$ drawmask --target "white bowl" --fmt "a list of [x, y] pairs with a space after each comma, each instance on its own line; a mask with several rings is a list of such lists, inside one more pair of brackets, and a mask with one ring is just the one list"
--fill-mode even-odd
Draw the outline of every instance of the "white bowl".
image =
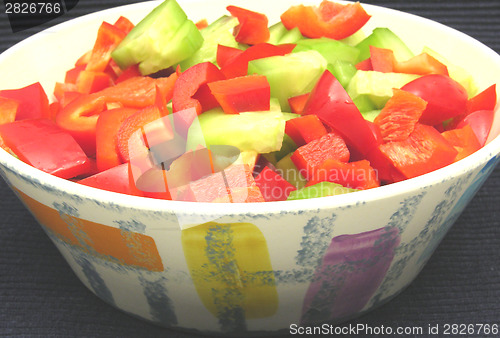
[[[406, 181], [352, 194], [308, 200], [251, 204], [213, 204], [154, 200], [101, 191], [57, 178], [35, 169], [0, 150], [0, 172], [34, 215], [82, 282], [96, 295], [125, 312], [167, 327], [198, 330], [207, 333], [271, 332], [288, 329], [291, 324], [310, 324], [320, 322], [339, 322], [373, 309], [397, 294], [415, 278], [452, 224], [494, 168], [500, 157], [500, 137], [491, 138], [486, 146], [466, 159], [431, 173]], [[78, 57], [92, 47], [98, 27], [103, 20], [112, 21], [123, 15], [137, 22], [159, 3], [149, 2], [120, 7], [88, 15], [56, 26], [29, 38], [0, 55], [0, 89], [14, 88], [40, 81], [49, 93]], [[500, 79], [500, 56], [472, 38], [435, 22], [389, 9], [364, 5], [372, 16], [365, 30], [380, 26], [389, 27], [416, 51], [427, 45], [475, 76], [481, 90]], [[267, 2], [266, 1], [179, 1], [193, 22], [205, 17], [210, 22], [225, 12], [226, 5], [230, 4], [265, 12], [273, 23], [293, 2], [282, 0]], [[498, 106], [492, 136], [500, 130]]]

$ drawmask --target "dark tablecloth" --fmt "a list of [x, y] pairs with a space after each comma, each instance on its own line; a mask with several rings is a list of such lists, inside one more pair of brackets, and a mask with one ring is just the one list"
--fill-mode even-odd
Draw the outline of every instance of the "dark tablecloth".
[[[131, 337], [146, 336], [193, 337], [189, 334], [160, 328], [129, 316], [109, 306], [95, 296], [83, 286], [70, 269], [46, 235], [2, 180], [0, 186], [0, 335], [19, 336], [78, 336], [95, 337], [102, 336]], [[497, 168], [449, 232], [429, 262], [414, 282], [397, 297], [384, 306], [344, 325], [365, 324], [373, 328], [388, 327], [422, 327], [426, 333], [429, 326], [439, 325], [442, 331], [446, 324], [500, 324], [500, 168]], [[385, 0], [372, 2], [383, 6], [399, 9], [436, 20], [472, 36], [499, 52], [500, 48], [500, 0], [468, 1], [403, 1]], [[0, 4], [0, 52], [42, 29], [59, 22], [94, 11], [136, 1], [111, 1], [80, 0], [76, 7], [63, 16], [39, 27], [12, 34], [3, 8]]]

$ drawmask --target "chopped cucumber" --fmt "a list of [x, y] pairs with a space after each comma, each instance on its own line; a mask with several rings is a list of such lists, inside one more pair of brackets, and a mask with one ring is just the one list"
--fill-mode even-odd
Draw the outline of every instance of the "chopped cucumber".
[[291, 192], [287, 200], [293, 200], [315, 198], [328, 196], [339, 195], [349, 193], [357, 191], [356, 189], [347, 188], [339, 184], [334, 183], [330, 182], [321, 182], [314, 185], [302, 188]]
[[351, 80], [353, 78], [357, 71], [356, 67], [352, 63], [345, 61], [341, 60], [337, 60], [334, 64], [329, 64], [327, 68], [337, 79], [345, 89], [347, 87]]
[[368, 111], [362, 112], [362, 115], [364, 119], [369, 121], [372, 122], [373, 122], [378, 115], [379, 115], [381, 110], [372, 110]]
[[172, 66], [189, 57], [200, 48], [203, 42], [203, 38], [196, 26], [192, 21], [188, 19], [185, 13], [175, 0], [165, 0], [136, 25], [112, 53], [113, 60], [123, 69], [135, 64], [139, 64], [139, 69], [144, 76]]
[[237, 114], [225, 114], [222, 109], [216, 108], [206, 112], [198, 116], [198, 122], [194, 124], [189, 128], [187, 142], [187, 149], [195, 149], [200, 145], [205, 146], [209, 148], [213, 145], [228, 145], [236, 147], [241, 151], [254, 151], [260, 153], [267, 153], [280, 150], [282, 146], [286, 119], [280, 109], [278, 105], [273, 103], [269, 111], [257, 112], [245, 112]]
[[278, 99], [283, 111], [289, 111], [290, 109], [288, 102], [288, 98], [306, 93], [312, 90], [317, 81], [326, 68], [327, 63], [323, 56], [318, 52], [313, 50], [294, 53], [282, 56], [274, 56], [250, 61], [248, 65], [248, 74], [260, 74], [266, 76], [271, 88], [271, 97]]
[[[348, 86], [347, 91], [350, 97], [356, 102], [356, 100], [359, 96], [366, 95], [371, 101], [376, 109], [381, 109], [393, 94], [393, 88], [400, 88], [409, 82], [419, 77], [420, 75], [399, 73], [385, 73], [374, 71], [359, 71], [356, 72]], [[373, 110], [371, 107], [369, 110]]]
[[356, 45], [360, 52], [357, 59], [356, 63], [364, 60], [370, 57], [370, 52], [369, 47], [374, 46], [380, 48], [390, 49], [393, 50], [395, 57], [398, 61], [405, 61], [409, 59], [414, 56], [413, 52], [409, 48], [397, 35], [387, 28], [375, 28], [371, 34], [362, 41]]
[[200, 48], [190, 57], [180, 63], [181, 69], [184, 70], [198, 63], [207, 62], [216, 63], [217, 47], [220, 44], [225, 46], [237, 48], [238, 44], [235, 39], [233, 33], [233, 28], [237, 26], [240, 23], [236, 17], [228, 16], [222, 16], [207, 27], [201, 30], [201, 33], [204, 40]]
[[307, 180], [302, 176], [297, 168], [291, 159], [292, 154], [288, 154], [276, 163], [275, 167], [284, 179], [293, 185], [298, 189], [305, 187]]
[[346, 61], [350, 63], [355, 63], [360, 52], [358, 48], [350, 46], [346, 44], [336, 40], [327, 38], [320, 38], [316, 39], [303, 39], [297, 42], [297, 46], [295, 47], [294, 52], [298, 52], [310, 50], [316, 50], [325, 58], [328, 63], [333, 64], [339, 60]]
[[296, 27], [288, 31], [281, 21], [280, 21], [268, 28], [270, 32], [270, 37], [267, 42], [274, 45], [291, 43], [295, 43], [300, 40], [304, 38], [300, 32], [300, 30]]

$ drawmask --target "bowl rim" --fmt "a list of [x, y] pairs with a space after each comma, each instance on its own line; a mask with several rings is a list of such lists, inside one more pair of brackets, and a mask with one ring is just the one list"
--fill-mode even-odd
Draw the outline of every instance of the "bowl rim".
[[[330, 208], [345, 207], [378, 200], [425, 189], [427, 187], [453, 178], [464, 173], [475, 170], [494, 158], [500, 156], [500, 133], [476, 152], [461, 160], [447, 166], [417, 177], [375, 188], [348, 194], [300, 200], [251, 203], [227, 203], [193, 202], [165, 200], [128, 195], [86, 186], [48, 174], [21, 161], [1, 148], [0, 155], [0, 165], [4, 166], [29, 181], [35, 181], [39, 184], [69, 195], [76, 195], [82, 198], [97, 201], [104, 204], [117, 203], [126, 208], [157, 212], [212, 215], [217, 216], [241, 214], [273, 214]], [[33, 35], [16, 44], [0, 54], [0, 61], [28, 45], [47, 30], [56, 31], [80, 24], [96, 17], [105, 16], [125, 10], [143, 9], [147, 6], [152, 6], [160, 2], [155, 0], [119, 6], [88, 14], [63, 22]], [[438, 22], [413, 14], [385, 7], [368, 4], [362, 5], [375, 13], [381, 12], [394, 13], [421, 21], [425, 24], [434, 25], [480, 48], [482, 53], [488, 54], [500, 62], [500, 56], [488, 46], [464, 33]], [[500, 104], [496, 104], [494, 120], [498, 123], [500, 112]], [[200, 0], [179, 0], [179, 4], [203, 2]], [[302, 0], [301, 3], [311, 3], [311, 0]]]

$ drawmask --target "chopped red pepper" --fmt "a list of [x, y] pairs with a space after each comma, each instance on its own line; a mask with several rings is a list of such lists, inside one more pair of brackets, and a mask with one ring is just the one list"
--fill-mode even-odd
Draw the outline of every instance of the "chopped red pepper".
[[200, 30], [205, 28], [208, 27], [208, 23], [207, 19], [202, 19], [200, 20], [195, 23], [196, 27]]
[[341, 136], [334, 132], [331, 132], [318, 139], [316, 139], [300, 147], [292, 154], [291, 158], [293, 162], [303, 176], [308, 179], [312, 178], [316, 169], [327, 159], [335, 159], [346, 163], [349, 160], [350, 154], [348, 149], [344, 141]]
[[71, 136], [71, 135], [60, 128], [52, 121], [48, 119], [28, 119], [0, 125], [0, 134], [6, 146], [10, 148], [21, 160], [41, 170], [53, 175], [66, 179], [75, 177], [89, 173], [91, 168], [90, 161], [76, 141]]
[[118, 132], [121, 126], [126, 119], [137, 111], [137, 109], [129, 108], [117, 108], [115, 109], [107, 110], [99, 114], [96, 126], [96, 163], [98, 171], [103, 171], [121, 164], [122, 162], [118, 151], [118, 147], [117, 143], [118, 139]]
[[133, 29], [135, 25], [127, 18], [121, 15], [113, 25], [114, 26], [127, 34]]
[[355, 65], [355, 67], [357, 70], [366, 71], [373, 71], [374, 69], [372, 63], [371, 58], [364, 59], [366, 60], [361, 61]]
[[80, 65], [78, 65], [71, 69], [66, 72], [65, 78], [64, 82], [67, 83], [76, 84], [79, 75], [84, 69], [85, 71], [86, 65], [84, 64]]
[[475, 96], [469, 99], [467, 103], [466, 109], [467, 113], [471, 113], [475, 111], [482, 110], [494, 110], [497, 100], [496, 88], [496, 84], [494, 84], [489, 87]]
[[[226, 79], [225, 77], [215, 65], [209, 62], [203, 62], [195, 65], [189, 68], [180, 75], [174, 86], [172, 101], [173, 111], [175, 112], [194, 107], [198, 114], [213, 107], [213, 101], [216, 102], [208, 87], [207, 83]], [[203, 95], [195, 96], [201, 89]]]
[[94, 93], [102, 90], [112, 85], [113, 81], [109, 74], [104, 72], [84, 70], [79, 73], [76, 81], [77, 91], [81, 93], [88, 94]]
[[7, 98], [0, 97], [0, 124], [4, 124], [8, 123], [13, 122], [15, 121], [17, 112], [19, 108], [20, 103], [16, 100]]
[[260, 43], [264, 43], [268, 41], [270, 34], [268, 27], [268, 20], [266, 15], [235, 6], [228, 6], [227, 9], [234, 17], [238, 18], [239, 25], [234, 28], [234, 33], [236, 41], [241, 43], [253, 45]]
[[287, 199], [289, 194], [297, 188], [284, 179], [281, 175], [272, 169], [267, 166], [262, 169], [255, 179], [255, 181], [260, 190], [265, 201], [283, 201]]
[[406, 178], [412, 178], [432, 171], [453, 163], [458, 153], [458, 152], [434, 127], [417, 123], [414, 130], [406, 140], [390, 142], [380, 145], [380, 148], [382, 152]]
[[247, 75], [248, 69], [248, 61], [267, 57], [290, 54], [296, 45], [292, 44], [274, 45], [266, 43], [260, 43], [262, 44], [257, 44], [250, 47], [241, 53], [230, 59], [221, 68], [222, 73], [228, 78], [238, 77]]
[[298, 27], [303, 36], [314, 38], [326, 37], [338, 40], [346, 38], [359, 30], [370, 18], [359, 2], [343, 5], [324, 0], [319, 7], [301, 5], [293, 6], [281, 15], [281, 21], [288, 30]]
[[404, 140], [413, 132], [415, 125], [419, 120], [428, 103], [414, 94], [398, 89], [393, 89], [393, 95], [389, 100], [375, 119], [374, 122], [380, 129], [383, 141], [385, 142], [394, 141], [400, 141]]
[[131, 78], [135, 77], [142, 76], [142, 75], [139, 70], [138, 65], [133, 65], [122, 71], [120, 75], [118, 76], [114, 82], [117, 84]]
[[462, 128], [466, 125], [470, 125], [476, 136], [481, 146], [485, 145], [489, 135], [494, 120], [495, 114], [495, 110], [480, 110], [471, 113], [466, 116], [461, 120], [458, 121], [455, 128]]
[[290, 136], [297, 146], [301, 146], [312, 141], [320, 138], [327, 134], [327, 130], [323, 124], [316, 115], [305, 115], [287, 121], [285, 127], [285, 133]]
[[270, 109], [270, 85], [265, 76], [261, 75], [250, 75], [246, 76], [240, 77], [225, 80], [215, 81], [207, 84], [210, 90], [224, 111], [229, 114], [236, 114], [241, 112], [256, 111], [266, 111]]
[[230, 60], [244, 52], [244, 50], [237, 48], [221, 45], [219, 44], [217, 48], [216, 62], [220, 68], [224, 67]]
[[324, 181], [336, 183], [348, 188], [364, 190], [379, 187], [380, 183], [377, 176], [377, 172], [373, 168], [367, 160], [363, 160], [347, 163], [334, 159], [327, 159], [316, 169], [307, 186], [311, 186]]
[[374, 47], [376, 46], [370, 46], [370, 56], [369, 60], [372, 68], [371, 70], [387, 73], [394, 72], [396, 61], [393, 51], [389, 49]]
[[138, 196], [145, 196], [140, 190], [136, 188], [131, 176], [128, 163], [125, 163], [105, 170], [81, 180], [77, 181], [77, 183], [109, 191]]
[[309, 93], [305, 93], [297, 96], [291, 97], [288, 100], [291, 110], [291, 112], [297, 114], [302, 115], [305, 107], [305, 105], [309, 96]]
[[481, 148], [481, 145], [477, 138], [475, 133], [472, 128], [468, 123], [464, 127], [443, 132], [441, 134], [447, 141], [454, 146], [458, 153], [454, 161], [455, 162], [468, 156]]
[[47, 96], [43, 88], [39, 82], [37, 82], [22, 88], [7, 90], [0, 90], [0, 97], [11, 99], [15, 100], [19, 102], [19, 107], [16, 116], [16, 120], [43, 118], [48, 118], [50, 115], [49, 104]]
[[127, 33], [119, 28], [104, 21], [99, 28], [97, 37], [89, 59], [87, 64], [86, 69], [92, 71], [104, 71], [108, 65], [111, 58], [111, 53], [125, 37]]

